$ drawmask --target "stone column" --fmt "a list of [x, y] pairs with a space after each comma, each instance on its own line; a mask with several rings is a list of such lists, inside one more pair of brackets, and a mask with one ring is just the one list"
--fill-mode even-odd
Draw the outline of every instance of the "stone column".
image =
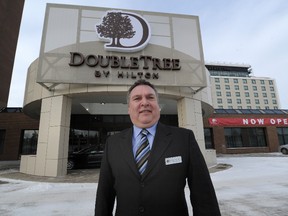
[[69, 143], [70, 120], [71, 110], [71, 101], [72, 101], [69, 97], [61, 95], [53, 97], [42, 99], [41, 111], [38, 140], [36, 160], [35, 175], [44, 176], [50, 176], [52, 177], [63, 176], [67, 174], [67, 163]]
[[180, 127], [190, 129], [194, 132], [196, 140], [205, 159], [208, 166], [215, 165], [216, 163], [216, 155], [215, 150], [206, 150], [205, 146], [204, 129], [203, 119], [202, 114], [201, 101], [190, 98], [185, 97], [177, 101], [178, 117], [179, 128]]

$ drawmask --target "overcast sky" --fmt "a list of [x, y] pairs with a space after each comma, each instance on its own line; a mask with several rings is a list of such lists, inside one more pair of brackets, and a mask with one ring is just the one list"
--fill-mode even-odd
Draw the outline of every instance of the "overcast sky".
[[259, 77], [269, 77], [275, 79], [277, 86], [280, 99], [280, 108], [284, 109], [288, 109], [288, 70], [285, 66], [285, 62], [288, 62], [288, 0], [239, 0], [235, 1], [227, 0], [136, 0], [107, 0], [103, 1], [97, 0], [25, 0], [25, 3], [17, 48], [8, 105], [10, 107], [22, 107], [24, 94], [27, 70], [29, 66], [39, 55], [41, 38], [45, 12], [46, 3], [54, 3], [105, 7], [151, 11], [193, 15], [199, 16], [205, 60], [207, 62], [250, 64], [253, 70], [253, 75]]

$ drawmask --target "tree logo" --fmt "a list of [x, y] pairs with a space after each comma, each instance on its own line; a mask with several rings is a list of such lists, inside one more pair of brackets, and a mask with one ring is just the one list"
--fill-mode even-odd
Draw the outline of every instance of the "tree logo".
[[137, 14], [131, 12], [115, 11], [107, 11], [105, 15], [104, 15], [102, 19], [101, 24], [96, 25], [96, 32], [101, 41], [108, 42], [104, 46], [107, 51], [128, 52], [136, 52], [141, 50], [145, 48], [149, 41], [151, 35], [151, 31], [148, 22], [142, 17]]

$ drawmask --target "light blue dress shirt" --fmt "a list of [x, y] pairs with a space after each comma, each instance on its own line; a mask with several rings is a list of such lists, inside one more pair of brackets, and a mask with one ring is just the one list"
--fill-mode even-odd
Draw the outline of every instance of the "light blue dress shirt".
[[[138, 145], [137, 147], [137, 142], [138, 144], [141, 138], [141, 134], [142, 128], [138, 128], [138, 127], [134, 125], [133, 128], [133, 134], [132, 139], [133, 151], [134, 157], [135, 157], [136, 152], [139, 147]], [[145, 129], [149, 132], [147, 136], [149, 143], [150, 149], [152, 149], [154, 139], [156, 131], [157, 123], [150, 127]]]

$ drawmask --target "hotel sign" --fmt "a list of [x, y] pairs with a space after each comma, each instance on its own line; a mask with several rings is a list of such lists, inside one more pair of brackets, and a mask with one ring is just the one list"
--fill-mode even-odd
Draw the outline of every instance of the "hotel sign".
[[239, 126], [237, 127], [246, 126], [288, 126], [288, 118], [209, 118], [209, 124], [212, 126]]
[[198, 18], [194, 16], [136, 11], [113, 10], [104, 8], [87, 7], [52, 4], [47, 4], [45, 20], [40, 53], [37, 77], [37, 83], [65, 83], [117, 85], [129, 85], [137, 79], [149, 79], [154, 85], [165, 86], [173, 86], [206, 87], [206, 74]]

